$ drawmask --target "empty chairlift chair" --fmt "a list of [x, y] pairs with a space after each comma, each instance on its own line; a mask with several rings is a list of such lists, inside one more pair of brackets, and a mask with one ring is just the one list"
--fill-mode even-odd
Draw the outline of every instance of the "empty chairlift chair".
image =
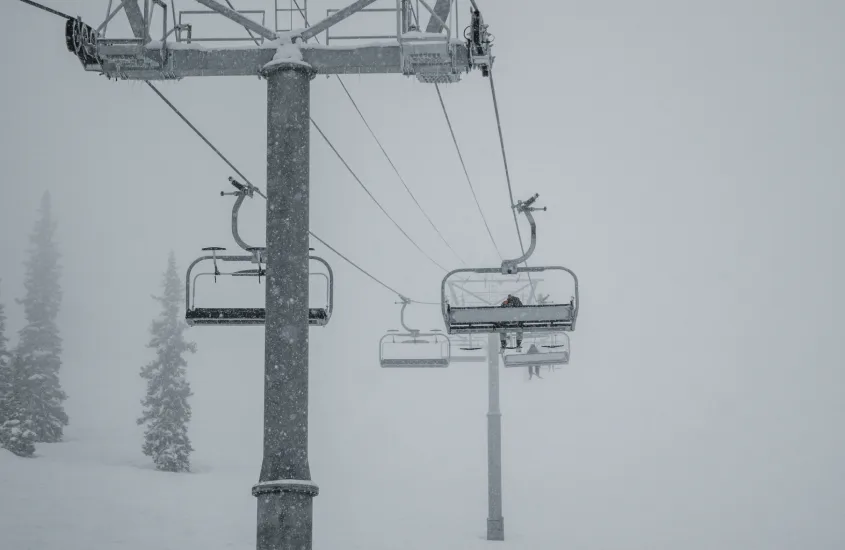
[[[197, 307], [196, 292], [197, 281], [200, 277], [213, 275], [216, 281], [217, 277], [231, 277], [254, 278], [260, 283], [266, 276], [266, 270], [261, 261], [261, 253], [256, 252], [252, 255], [217, 255], [217, 251], [226, 250], [215, 246], [202, 249], [213, 254], [202, 256], [189, 265], [186, 278], [186, 322], [191, 326], [220, 325], [224, 326], [241, 325], [251, 325], [256, 326], [265, 324], [266, 307]], [[309, 307], [308, 317], [310, 326], [326, 326], [331, 318], [333, 306], [333, 276], [331, 268], [325, 260], [316, 256], [309, 256], [309, 262], [321, 266], [325, 269], [309, 273], [309, 277], [318, 278], [325, 286], [325, 304], [318, 307]], [[230, 272], [223, 272], [219, 270], [218, 262], [258, 263], [258, 267]], [[203, 272], [193, 275], [194, 268], [201, 262], [213, 261], [213, 272]]]
[[[526, 367], [535, 365], [553, 367], [557, 366], [568, 365], [570, 360], [570, 340], [567, 333], [559, 333], [546, 338], [533, 337], [528, 346], [523, 344], [522, 352], [503, 352], [504, 367]], [[537, 353], [530, 353], [532, 343], [537, 348]], [[544, 344], [542, 340], [548, 341]]]
[[[203, 256], [194, 261], [189, 267], [186, 279], [186, 321], [191, 325], [265, 325], [266, 307], [197, 307], [195, 297], [197, 279], [203, 275], [214, 275], [215, 282], [220, 275], [257, 279], [259, 284], [266, 275], [266, 271], [262, 264], [266, 258], [266, 247], [249, 246], [241, 237], [238, 228], [238, 219], [239, 211], [245, 199], [253, 197], [258, 188], [247, 182], [241, 183], [229, 176], [229, 182], [236, 190], [232, 192], [221, 192], [220, 196], [233, 195], [237, 198], [232, 206], [231, 225], [233, 237], [238, 246], [251, 254], [243, 256], [218, 256], [217, 252], [225, 249], [218, 247], [203, 248], [204, 251], [211, 251], [211, 255]], [[325, 289], [324, 300], [316, 307], [309, 305], [308, 318], [310, 326], [326, 326], [330, 320], [333, 308], [333, 271], [325, 260], [317, 256], [309, 256], [309, 279], [319, 281], [318, 285]], [[250, 262], [258, 267], [253, 269], [245, 269], [229, 273], [221, 273], [218, 268], [218, 261], [227, 262]], [[200, 273], [191, 278], [192, 269], [201, 262], [210, 260], [213, 262], [214, 272]]]
[[425, 333], [418, 330], [409, 328], [404, 322], [404, 311], [410, 301], [403, 299], [400, 317], [404, 332], [397, 330], [390, 330], [379, 340], [379, 359], [381, 368], [445, 368], [449, 366], [451, 358], [451, 345], [448, 337], [436, 329]]

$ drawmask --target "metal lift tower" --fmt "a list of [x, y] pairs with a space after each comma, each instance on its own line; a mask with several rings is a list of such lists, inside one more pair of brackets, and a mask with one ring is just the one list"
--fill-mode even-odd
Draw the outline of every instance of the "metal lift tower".
[[[67, 48], [77, 56], [86, 70], [121, 80], [165, 80], [211, 76], [258, 76], [267, 80], [267, 177], [265, 389], [263, 461], [259, 481], [251, 490], [258, 499], [257, 546], [259, 550], [310, 550], [312, 546], [312, 501], [319, 489], [311, 480], [308, 458], [308, 349], [309, 113], [310, 81], [318, 74], [393, 73], [414, 76], [423, 83], [451, 83], [477, 66], [486, 77], [492, 64], [489, 39], [479, 11], [473, 6], [466, 40], [458, 38], [445, 22], [452, 6], [451, 0], [435, 0], [433, 7], [420, 0], [431, 15], [424, 31], [417, 30], [410, 0], [396, 1], [396, 39], [358, 46], [321, 46], [307, 41], [376, 1], [358, 0], [310, 27], [281, 32], [269, 29], [237, 11], [214, 0], [195, 0], [210, 10], [244, 27], [255, 39], [255, 46], [207, 47], [177, 39], [190, 27], [174, 21], [168, 30], [168, 6], [163, 0], [143, 0], [114, 0], [118, 5], [97, 30], [78, 19], [66, 23]], [[102, 30], [121, 9], [125, 13], [134, 37], [121, 39], [105, 38]], [[160, 38], [153, 41], [150, 32], [156, 7], [163, 24]]]

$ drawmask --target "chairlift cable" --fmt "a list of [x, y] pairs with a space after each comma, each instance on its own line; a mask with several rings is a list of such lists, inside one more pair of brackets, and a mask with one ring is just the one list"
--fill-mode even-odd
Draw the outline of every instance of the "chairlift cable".
[[310, 235], [312, 236], [334, 253], [368, 277], [386, 289], [395, 294], [399, 297], [408, 299], [412, 303], [423, 305], [434, 305], [441, 306], [440, 302], [424, 302], [411, 299], [396, 290], [380, 280], [358, 265], [353, 261], [334, 248], [318, 236], [312, 231], [309, 230]]
[[443, 242], [461, 263], [466, 265], [466, 263], [445, 238], [425, 211], [409, 188], [395, 165], [370, 126], [362, 113], [339, 75], [335, 75], [362, 120], [375, 141], [399, 179], [401, 183], [420, 211]]
[[500, 259], [503, 259], [498, 247], [493, 236], [488, 223], [481, 208], [469, 175], [463, 158], [447, 111], [438, 84], [435, 82], [435, 87], [445, 118], [461, 164], [473, 197], [492, 243]]
[[259, 195], [266, 199], [266, 197], [260, 189], [255, 186], [211, 143], [185, 116], [149, 81], [144, 81], [171, 109], [198, 135], [223, 161], [247, 183], [252, 186]]
[[[466, 265], [466, 263], [445, 238], [442, 233], [437, 227], [423, 208], [407, 185], [403, 177], [369, 124], [349, 91], [340, 75], [334, 75], [339, 83], [371, 135], [403, 186], [418, 208], [442, 241], [462, 264]], [[306, 14], [299, 4], [297, 0], [292, 0], [303, 19], [306, 28], [310, 26]], [[320, 43], [319, 38], [314, 37], [316, 42]]]
[[24, 3], [40, 9], [52, 14], [63, 18], [69, 20], [74, 20], [75, 18], [31, 0], [19, 0]]
[[[511, 208], [520, 246], [523, 254], [525, 253], [525, 250], [518, 222], [513, 193], [507, 158], [498, 106], [493, 77], [492, 66], [489, 71], [489, 77], [491, 88], [493, 103], [497, 126], [504, 168], [509, 195]], [[524, 263], [527, 267], [527, 262]]]
[[421, 248], [394, 219], [377, 200], [358, 177], [313, 119], [312, 117], [311, 122], [332, 150], [344, 165], [356, 181], [364, 190], [373, 201], [379, 208], [397, 228], [426, 258], [443, 271], [448, 271]]

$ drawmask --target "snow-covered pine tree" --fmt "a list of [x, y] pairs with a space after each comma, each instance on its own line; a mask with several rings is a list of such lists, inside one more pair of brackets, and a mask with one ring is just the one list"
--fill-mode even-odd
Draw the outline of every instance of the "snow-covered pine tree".
[[26, 367], [18, 354], [6, 354], [5, 358], [0, 356], [0, 446], [19, 456], [30, 457], [34, 454], [36, 435], [30, 428], [32, 424], [32, 420], [23, 405], [27, 392]]
[[[9, 420], [10, 415], [8, 402], [11, 396], [12, 385], [11, 362], [11, 357], [8, 352], [7, 345], [8, 340], [5, 335], [5, 324], [6, 320], [4, 303], [0, 300], [0, 430], [8, 418]], [[0, 435], [0, 445], [2, 445], [2, 435]]]
[[20, 411], [15, 389], [22, 386], [20, 379], [22, 372], [22, 366], [18, 358], [13, 358], [7, 348], [7, 339], [5, 335], [5, 318], [4, 304], [0, 301], [0, 446], [20, 456], [29, 457], [33, 455], [35, 434], [27, 428], [20, 418]]
[[18, 302], [23, 304], [27, 323], [20, 333], [19, 343], [15, 355], [21, 362], [22, 374], [26, 386], [16, 388], [19, 400], [21, 419], [35, 434], [36, 442], [57, 442], [62, 440], [64, 427], [69, 423], [62, 403], [67, 398], [59, 382], [60, 357], [62, 343], [56, 322], [62, 295], [59, 283], [59, 254], [55, 239], [56, 223], [53, 218], [49, 192], [45, 192], [41, 200], [40, 215], [30, 239], [31, 245], [30, 256], [25, 265], [25, 297]]
[[7, 337], [5, 335], [5, 324], [6, 320], [4, 303], [0, 300], [0, 358], [6, 357], [8, 353], [7, 345], [8, 341]]
[[144, 454], [151, 457], [159, 470], [174, 472], [190, 471], [189, 454], [193, 451], [187, 432], [187, 425], [191, 417], [191, 410], [187, 400], [192, 394], [186, 376], [187, 361], [183, 357], [184, 352], [196, 352], [195, 343], [185, 341], [183, 333], [187, 326], [182, 315], [184, 291], [176, 266], [174, 255], [171, 251], [168, 261], [168, 266], [163, 278], [163, 296], [154, 298], [162, 305], [162, 311], [150, 327], [151, 339], [147, 346], [156, 350], [156, 358], [141, 369], [141, 375], [147, 382], [147, 393], [142, 402], [144, 409], [142, 415], [138, 420], [139, 425], [146, 424], [145, 439], [142, 449]]

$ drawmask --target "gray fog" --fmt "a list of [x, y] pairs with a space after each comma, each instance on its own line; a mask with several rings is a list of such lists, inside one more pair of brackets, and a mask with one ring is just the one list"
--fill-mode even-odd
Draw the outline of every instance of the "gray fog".
[[[569, 366], [530, 384], [510, 369], [502, 372], [504, 518], [513, 540], [529, 548], [837, 549], [845, 547], [845, 380], [842, 342], [845, 176], [845, 4], [830, 1], [588, 2], [477, 0], [495, 38], [495, 78], [515, 199], [539, 193], [538, 244], [531, 265], [566, 265], [580, 276], [581, 308]], [[23, 265], [41, 194], [50, 191], [58, 224], [64, 296], [59, 321], [64, 348], [61, 376], [70, 423], [65, 438], [144, 462], [137, 419], [145, 386], [137, 373], [153, 354], [145, 347], [169, 250], [175, 252], [181, 274], [206, 245], [235, 249], [230, 230], [231, 197], [219, 197], [233, 173], [143, 82], [113, 81], [85, 71], [64, 46], [64, 22], [16, 1], [2, 6], [0, 123], [0, 298], [6, 305], [11, 341], [22, 326]], [[328, 327], [310, 329], [310, 464], [321, 493], [315, 500], [315, 543], [366, 539], [388, 510], [398, 509], [408, 533], [433, 532], [440, 548], [463, 548], [483, 534], [486, 511], [486, 365], [461, 363], [436, 372], [379, 369], [377, 340], [400, 322], [397, 299], [312, 239], [312, 245], [335, 271], [335, 312]], [[349, 75], [343, 80], [415, 195], [458, 254], [472, 267], [496, 267], [500, 262], [473, 201], [432, 86], [397, 75]], [[259, 327], [195, 327], [185, 333], [199, 351], [189, 357], [195, 475], [234, 470], [243, 478], [243, 515], [231, 520], [251, 537], [255, 510], [249, 487], [257, 480], [261, 457], [264, 330]], [[438, 301], [443, 273], [412, 247], [380, 212], [312, 127], [310, 225], [314, 232], [382, 280], [417, 300]], [[158, 88], [255, 184], [265, 189], [266, 83], [256, 78], [216, 77], [157, 83]], [[310, 113], [368, 188], [426, 252], [449, 269], [462, 267], [413, 204], [334, 77], [313, 80]], [[476, 71], [441, 89], [480, 203], [504, 257], [519, 256], [487, 79]], [[106, 0], [43, 1], [96, 26], [104, 19]], [[263, 244], [264, 201], [256, 196], [241, 209], [242, 233]], [[407, 314], [419, 328], [443, 328], [438, 307], [412, 306]], [[348, 2], [311, 1], [311, 19]], [[457, 520], [477, 512], [476, 525]], [[401, 539], [384, 547], [408, 547]]]

